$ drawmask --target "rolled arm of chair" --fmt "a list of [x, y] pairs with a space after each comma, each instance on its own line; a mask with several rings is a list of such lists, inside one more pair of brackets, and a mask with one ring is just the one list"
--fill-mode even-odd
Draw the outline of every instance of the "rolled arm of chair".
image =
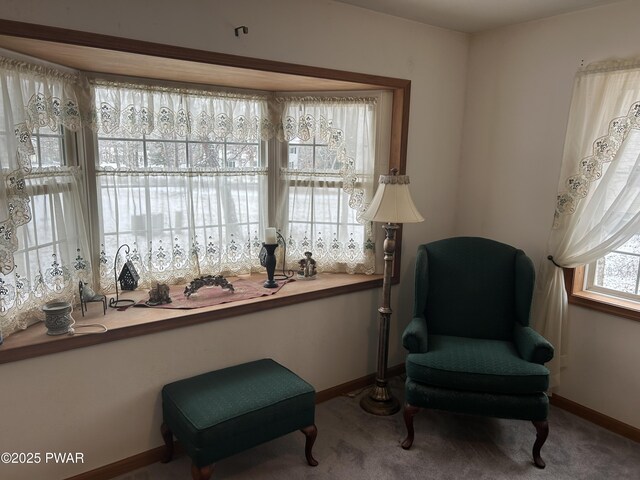
[[402, 336], [403, 346], [411, 353], [424, 353], [428, 351], [428, 347], [427, 326], [425, 318], [421, 316], [417, 317], [414, 317], [411, 322], [407, 326]]
[[551, 360], [554, 354], [554, 347], [544, 337], [530, 327], [526, 327], [516, 323], [514, 331], [514, 340], [518, 351], [523, 359], [534, 363], [543, 364]]

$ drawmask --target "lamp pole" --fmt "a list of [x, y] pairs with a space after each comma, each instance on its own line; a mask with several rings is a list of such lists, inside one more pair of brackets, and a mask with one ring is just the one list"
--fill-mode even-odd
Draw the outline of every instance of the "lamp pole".
[[382, 305], [379, 309], [377, 370], [375, 384], [366, 395], [362, 397], [360, 404], [363, 409], [372, 414], [383, 416], [391, 415], [399, 411], [400, 405], [398, 401], [391, 393], [388, 388], [387, 371], [390, 320], [392, 311], [390, 307], [391, 279], [395, 249], [395, 236], [399, 226], [394, 223], [387, 223], [383, 225], [385, 231], [384, 250], [384, 260]]
[[396, 232], [400, 228], [399, 224], [420, 222], [424, 220], [412, 201], [408, 187], [409, 183], [409, 177], [405, 175], [398, 175], [398, 170], [393, 168], [390, 175], [381, 175], [379, 179], [379, 186], [369, 206], [362, 216], [365, 220], [381, 222], [386, 233], [384, 243], [383, 300], [382, 305], [378, 310], [378, 344], [377, 367], [375, 384], [362, 398], [360, 402], [361, 407], [366, 411], [373, 414], [382, 416], [391, 415], [399, 411], [400, 407], [398, 400], [392, 396], [387, 385], [387, 368], [390, 322], [392, 311], [390, 307], [391, 280], [396, 244]]

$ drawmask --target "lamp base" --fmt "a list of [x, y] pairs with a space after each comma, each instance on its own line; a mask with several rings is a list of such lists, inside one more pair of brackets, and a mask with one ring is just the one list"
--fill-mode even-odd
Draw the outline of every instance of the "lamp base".
[[362, 409], [369, 413], [380, 416], [388, 416], [397, 413], [400, 409], [400, 402], [391, 394], [386, 386], [382, 387], [375, 385], [361, 398], [360, 405]]

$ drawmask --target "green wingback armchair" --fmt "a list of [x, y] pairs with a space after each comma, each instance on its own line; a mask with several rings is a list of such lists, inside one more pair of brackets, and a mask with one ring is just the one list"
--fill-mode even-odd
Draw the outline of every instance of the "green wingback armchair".
[[552, 345], [529, 326], [529, 320], [535, 273], [532, 262], [523, 251], [502, 243], [478, 237], [456, 237], [419, 246], [416, 263], [414, 317], [403, 334], [403, 345], [407, 350], [404, 418], [408, 434], [401, 447], [409, 450], [414, 440], [413, 417], [423, 408], [437, 409], [469, 414], [533, 421], [537, 434], [533, 449], [534, 464], [540, 468], [546, 466], [539, 453], [548, 435], [548, 399], [547, 394], [549, 373], [544, 364], [553, 358]]

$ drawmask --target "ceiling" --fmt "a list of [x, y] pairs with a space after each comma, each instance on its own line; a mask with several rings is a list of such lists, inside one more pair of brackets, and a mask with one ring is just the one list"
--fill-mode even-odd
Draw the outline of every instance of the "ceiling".
[[559, 14], [605, 4], [614, 3], [621, 0], [335, 0], [340, 2], [357, 6], [391, 15], [453, 30], [470, 33], [474, 33], [499, 27], [547, 17]]

